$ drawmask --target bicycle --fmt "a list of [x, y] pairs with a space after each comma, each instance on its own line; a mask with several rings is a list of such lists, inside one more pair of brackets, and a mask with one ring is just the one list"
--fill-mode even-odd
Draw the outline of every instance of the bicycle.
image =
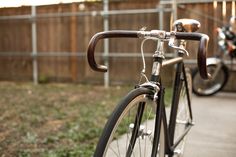
[[[183, 59], [183, 56], [188, 53], [185, 49], [186, 40], [196, 40], [200, 41], [198, 55], [198, 63], [201, 75], [205, 79], [209, 78], [206, 69], [206, 54], [208, 39], [209, 39], [207, 35], [195, 32], [200, 27], [200, 23], [198, 21], [190, 19], [176, 20], [174, 24], [176, 31], [168, 32], [160, 30], [144, 31], [111, 31], [96, 33], [89, 42], [87, 58], [90, 66], [93, 70], [101, 72], [107, 72], [107, 66], [97, 64], [94, 57], [95, 48], [98, 41], [105, 38], [123, 37], [128, 38], [139, 38], [144, 39], [141, 45], [141, 51], [143, 63], [143, 68], [141, 75], [145, 78], [145, 82], [137, 86], [125, 96], [112, 113], [105, 126], [96, 148], [94, 155], [94, 157], [103, 157], [124, 156], [128, 157], [132, 156], [157, 157], [155, 156], [163, 157], [166, 155], [172, 156], [175, 154], [181, 155], [183, 152], [186, 136], [193, 124], [193, 119], [191, 105], [191, 76], [189, 72], [185, 70]], [[163, 99], [164, 97], [165, 89], [161, 82], [161, 77], [160, 75], [162, 67], [168, 66], [171, 65], [176, 65], [176, 71], [172, 102], [169, 122], [167, 122], [166, 112]], [[153, 56], [153, 64], [151, 77], [149, 81], [145, 73], [145, 61], [143, 53], [143, 45], [146, 40], [155, 40], [158, 44], [157, 49]], [[178, 57], [165, 61], [163, 45], [167, 41], [169, 42], [169, 46], [177, 50]], [[179, 47], [174, 44], [176, 40], [180, 40]]]
[[[200, 78], [199, 72], [197, 68], [193, 69], [192, 75], [193, 85], [193, 93], [199, 96], [210, 96], [215, 94], [222, 90], [228, 81], [230, 71], [233, 71], [233, 59], [235, 58], [236, 54], [235, 52], [230, 52], [230, 50], [226, 45], [227, 41], [226, 40], [225, 33], [221, 30], [223, 29], [218, 28], [217, 30], [218, 34], [218, 44], [221, 55], [215, 57], [211, 57], [207, 59], [207, 68], [212, 77], [212, 78], [208, 80], [204, 80]], [[227, 66], [224, 61], [224, 57], [229, 56], [231, 59], [231, 66]]]

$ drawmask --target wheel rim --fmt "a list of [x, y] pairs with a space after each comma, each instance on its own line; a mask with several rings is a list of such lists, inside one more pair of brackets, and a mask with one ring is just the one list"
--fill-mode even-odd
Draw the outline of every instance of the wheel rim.
[[[132, 136], [131, 133], [133, 131], [135, 123], [135, 119], [133, 115], [137, 112], [138, 108], [138, 104], [141, 102], [145, 103], [145, 106], [141, 122], [134, 147], [130, 156], [134, 157], [137, 156], [139, 157], [142, 156], [144, 157], [151, 156], [152, 148], [152, 144], [154, 135], [155, 113], [155, 103], [151, 100], [144, 94], [137, 97], [132, 101], [127, 106], [125, 110], [120, 117], [114, 128], [108, 141], [109, 144], [106, 147], [104, 155], [106, 157], [113, 157], [111, 156], [119, 157], [123, 156], [122, 157], [126, 156], [126, 152], [127, 152], [130, 145], [130, 140]], [[160, 140], [159, 145], [157, 156], [160, 157], [164, 157], [165, 151], [165, 147], [164, 143], [165, 141], [164, 136], [164, 132], [163, 123], [162, 123]]]
[[[214, 78], [207, 80], [203, 80], [198, 72], [194, 78], [193, 82], [193, 86], [194, 90], [195, 91], [200, 94], [205, 95], [209, 95], [214, 93], [221, 89], [224, 84], [225, 78], [226, 80], [225, 75], [223, 69], [221, 68], [215, 76]], [[208, 72], [213, 76], [216, 69], [216, 66], [212, 65], [207, 67]]]

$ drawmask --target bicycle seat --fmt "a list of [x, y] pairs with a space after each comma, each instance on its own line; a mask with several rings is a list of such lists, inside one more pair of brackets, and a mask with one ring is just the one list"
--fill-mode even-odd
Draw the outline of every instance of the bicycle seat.
[[178, 19], [180, 20], [176, 20], [174, 23], [174, 27], [175, 31], [180, 32], [196, 32], [200, 27], [200, 22], [196, 20], [192, 19]]

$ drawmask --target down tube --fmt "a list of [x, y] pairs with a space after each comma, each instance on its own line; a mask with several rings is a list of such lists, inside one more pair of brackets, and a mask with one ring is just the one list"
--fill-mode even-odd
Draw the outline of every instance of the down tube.
[[174, 142], [174, 136], [176, 121], [178, 105], [179, 101], [180, 91], [181, 85], [180, 87], [181, 81], [181, 76], [183, 68], [183, 62], [178, 62], [180, 63], [177, 63], [175, 79], [173, 93], [171, 109], [169, 125], [169, 135], [170, 145], [172, 146]]

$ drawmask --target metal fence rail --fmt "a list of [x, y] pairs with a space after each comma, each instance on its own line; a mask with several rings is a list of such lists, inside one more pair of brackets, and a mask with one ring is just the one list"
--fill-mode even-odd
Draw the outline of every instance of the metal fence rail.
[[[0, 53], [0, 57], [13, 56], [27, 56], [32, 57], [33, 73], [33, 80], [36, 85], [38, 82], [38, 62], [37, 58], [40, 57], [50, 57], [57, 56], [66, 57], [73, 56], [80, 57], [84, 57], [86, 54], [83, 52], [72, 53], [68, 52], [37, 52], [37, 20], [41, 19], [52, 18], [70, 17], [75, 16], [79, 17], [84, 16], [99, 16], [103, 17], [103, 21], [104, 25], [103, 29], [105, 31], [109, 30], [109, 16], [117, 15], [148, 14], [160, 14], [159, 17], [159, 28], [163, 28], [163, 17], [162, 17], [164, 12], [172, 12], [173, 8], [165, 8], [161, 6], [151, 9], [136, 9], [114, 10], [109, 10], [108, 5], [109, 7], [109, 1], [107, 0], [103, 0], [103, 10], [97, 11], [70, 12], [56, 13], [46, 13], [36, 14], [36, 11], [37, 7], [35, 6], [31, 6], [31, 14], [20, 15], [6, 16], [0, 16], [0, 20], [4, 21], [5, 20], [28, 20], [31, 24], [32, 31], [31, 35], [32, 42], [31, 40], [32, 46], [32, 51], [31, 53], [23, 52], [2, 52]], [[110, 56], [111, 57], [139, 57], [139, 55], [132, 53], [108, 53], [109, 51], [109, 44], [107, 39], [104, 43], [104, 50], [103, 54], [98, 54], [98, 56], [102, 56], [107, 59], [104, 60], [106, 65], [108, 65]], [[105, 73], [104, 78], [104, 84], [107, 88], [109, 85], [109, 73]], [[152, 56], [150, 55], [145, 55], [148, 56]]]
[[[157, 24], [156, 22], [157, 29], [165, 29], [163, 22], [166, 21], [173, 21], [177, 16], [177, 10], [184, 10], [188, 14], [193, 14], [194, 16], [201, 17], [201, 19], [205, 19], [203, 23], [208, 21], [206, 20], [210, 20], [209, 25], [213, 23], [216, 25], [221, 25], [225, 23], [220, 17], [211, 14], [207, 15], [201, 10], [202, 6], [195, 10], [188, 6], [189, 3], [200, 6], [203, 4], [196, 4], [195, 1], [181, 1], [177, 0], [169, 1], [162, 1], [157, 5], [152, 8], [142, 9], [126, 9], [116, 10], [118, 9], [109, 10], [109, 5], [110, 5], [108, 0], [103, 0], [102, 7], [100, 7], [100, 10], [82, 11], [71, 11], [52, 13], [37, 13], [37, 6], [32, 6], [29, 10], [29, 14], [6, 16], [0, 16], [0, 21], [22, 21], [27, 20], [31, 26], [31, 44], [32, 52], [0, 52], [0, 57], [31, 57], [33, 66], [32, 71], [32, 76], [35, 84], [39, 83], [38, 82], [38, 71], [39, 67], [38, 58], [45, 57], [86, 57], [86, 52], [83, 52], [84, 50], [70, 52], [66, 51], [59, 52], [55, 51], [41, 52], [41, 50], [37, 49], [39, 40], [37, 41], [39, 35], [37, 26], [39, 21], [43, 19], [48, 19], [52, 18], [59, 19], [67, 17], [69, 18], [74, 17], [97, 17], [101, 19], [104, 27], [102, 28], [104, 31], [109, 30], [109, 26], [113, 24], [109, 21], [110, 17], [119, 16], [132, 15], [139, 15], [148, 14], [157, 15]], [[108, 64], [110, 58], [126, 58], [124, 57], [131, 58], [139, 57], [142, 56], [138, 53], [130, 52], [117, 52], [111, 51], [108, 40], [104, 43], [103, 48], [104, 50], [97, 53], [96, 56], [103, 58], [104, 64]], [[231, 3], [235, 8], [235, 1], [231, 1], [229, 0], [225, 1], [221, 0], [216, 1], [212, 1], [208, 0], [201, 3], [208, 3], [211, 5], [227, 3]], [[109, 73], [104, 75], [104, 85], [107, 86], [109, 85]], [[185, 61], [188, 64], [196, 64], [195, 60], [189, 59]], [[144, 56], [148, 58], [152, 57], [152, 53], [148, 52]], [[165, 15], [166, 13], [171, 14], [170, 19], [166, 20]], [[167, 57], [172, 57], [172, 54], [168, 54]], [[217, 9], [213, 11], [217, 13]], [[233, 13], [233, 7], [232, 9], [232, 15]], [[235, 62], [232, 63], [235, 64]]]

